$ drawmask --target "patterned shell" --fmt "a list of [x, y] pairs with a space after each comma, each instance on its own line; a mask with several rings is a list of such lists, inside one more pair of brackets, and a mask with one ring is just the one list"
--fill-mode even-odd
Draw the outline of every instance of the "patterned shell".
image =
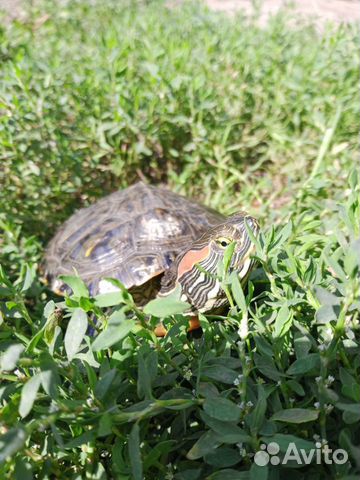
[[65, 289], [64, 285], [56, 278], [60, 275], [73, 275], [75, 269], [87, 285], [93, 295], [105, 291], [107, 282], [101, 279], [109, 277], [118, 279], [129, 289], [142, 285], [157, 277], [170, 267], [176, 256], [210, 227], [224, 220], [224, 216], [212, 210], [165, 189], [150, 186], [140, 182], [124, 190], [110, 194], [94, 204], [77, 212], [63, 225], [49, 244], [45, 256], [45, 275], [52, 289], [58, 292]]

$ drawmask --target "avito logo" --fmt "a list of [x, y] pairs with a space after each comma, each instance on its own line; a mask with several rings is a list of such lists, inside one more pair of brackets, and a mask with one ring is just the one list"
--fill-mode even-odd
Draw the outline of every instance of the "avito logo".
[[345, 464], [348, 460], [348, 453], [343, 449], [338, 449], [334, 450], [327, 448], [321, 449], [322, 446], [320, 442], [316, 442], [315, 448], [308, 450], [302, 449], [298, 449], [294, 442], [290, 442], [282, 458], [279, 456], [280, 448], [279, 444], [275, 442], [272, 442], [268, 444], [262, 444], [259, 451], [254, 455], [254, 462], [259, 466], [264, 466], [270, 464], [275, 466], [280, 464], [285, 465], [291, 461], [295, 462], [299, 465], [307, 465], [313, 463], [319, 464], [323, 463], [328, 464]]

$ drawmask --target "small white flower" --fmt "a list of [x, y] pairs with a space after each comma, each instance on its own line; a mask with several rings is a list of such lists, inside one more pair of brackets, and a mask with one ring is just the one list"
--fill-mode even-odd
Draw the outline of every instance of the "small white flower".
[[324, 332], [324, 336], [327, 342], [329, 342], [333, 339], [334, 333], [331, 327], [327, 328]]
[[192, 376], [192, 372], [191, 370], [187, 368], [184, 373], [183, 375], [186, 380], [190, 381], [190, 380]]
[[334, 376], [330, 375], [327, 377], [327, 382], [326, 380], [327, 385], [328, 385], [332, 384], [335, 380]]
[[321, 352], [323, 352], [327, 349], [327, 345], [324, 343], [323, 343], [318, 346], [318, 350]]
[[19, 369], [15, 369], [13, 373], [20, 379], [25, 379], [26, 377], [23, 372], [22, 373]]
[[239, 443], [235, 445], [239, 448], [239, 452], [240, 456], [244, 457], [248, 454], [247, 453], [245, 446], [244, 448], [242, 443]]
[[314, 405], [315, 408], [318, 409], [320, 408], [320, 402], [315, 402]]
[[237, 405], [240, 410], [244, 410], [245, 406], [245, 402], [243, 401], [237, 404]]
[[355, 334], [353, 330], [349, 327], [347, 327], [349, 326], [345, 327], [345, 333], [348, 339], [353, 340], [355, 339]]
[[289, 397], [289, 402], [292, 403], [296, 402], [295, 401], [295, 398], [291, 397], [290, 399]]
[[281, 380], [280, 380], [275, 384], [279, 387], [281, 386]]
[[322, 379], [322, 377], [321, 376], [317, 376], [315, 379], [316, 383], [320, 383]]
[[252, 405], [254, 405], [252, 401], [248, 401], [246, 404], [246, 406], [250, 408], [254, 406]]
[[236, 387], [237, 386], [242, 382], [244, 376], [241, 374], [239, 374], [237, 378], [236, 378], [233, 383]]
[[330, 413], [333, 409], [335, 407], [331, 404], [325, 404], [325, 409], [326, 413]]
[[248, 324], [247, 321], [243, 321], [243, 319], [240, 323], [240, 326], [238, 330], [238, 334], [242, 341], [248, 337], [249, 332], [248, 328]]

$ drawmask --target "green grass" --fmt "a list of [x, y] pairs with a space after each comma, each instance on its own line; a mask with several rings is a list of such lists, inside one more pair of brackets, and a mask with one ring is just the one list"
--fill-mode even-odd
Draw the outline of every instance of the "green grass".
[[[360, 232], [359, 179], [357, 174], [359, 115], [359, 31], [353, 27], [326, 27], [320, 34], [314, 26], [289, 23], [286, 11], [261, 29], [251, 20], [222, 16], [191, 5], [168, 9], [158, 2], [96, 2], [72, 2], [61, 8], [51, 2], [36, 3], [24, 22], [2, 22], [0, 50], [0, 182], [1, 269], [0, 274], [0, 348], [2, 352], [0, 398], [0, 476], [7, 479], [50, 478], [203, 480], [228, 479], [354, 479], [359, 471], [359, 306]], [[227, 317], [202, 318], [203, 334], [198, 338], [186, 334], [186, 319], [179, 313], [163, 319], [170, 331], [166, 339], [156, 339], [151, 331], [158, 318], [147, 320], [127, 293], [93, 299], [76, 279], [73, 296], [63, 302], [42, 286], [36, 269], [47, 241], [66, 218], [76, 209], [137, 180], [139, 175], [195, 198], [227, 214], [244, 208], [259, 219], [263, 230], [257, 246], [258, 265], [244, 294], [235, 280], [224, 279], [235, 303]], [[256, 467], [252, 456], [263, 443], [278, 442], [283, 452], [290, 441], [308, 450], [317, 438], [334, 448], [344, 448], [350, 456], [346, 464]], [[99, 319], [99, 334], [94, 340], [83, 333], [95, 314]]]

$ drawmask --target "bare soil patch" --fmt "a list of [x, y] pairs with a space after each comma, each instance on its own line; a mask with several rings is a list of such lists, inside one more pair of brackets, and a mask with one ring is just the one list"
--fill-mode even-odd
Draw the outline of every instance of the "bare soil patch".
[[[275, 14], [282, 8], [291, 5], [298, 16], [311, 17], [317, 21], [320, 25], [330, 21], [337, 24], [360, 22], [360, 0], [294, 0], [290, 2], [287, 0], [263, 0], [263, 2], [255, 2], [252, 0], [203, 0], [213, 10], [231, 13], [242, 12], [248, 15], [255, 13], [255, 9], [254, 5], [257, 4], [260, 11], [259, 21], [263, 24], [267, 21], [269, 17]], [[8, 19], [19, 18], [24, 17], [24, 7], [27, 0], [0, 0], [0, 10], [4, 10]], [[179, 3], [179, 0], [175, 1], [171, 1], [168, 3]]]
[[265, 0], [261, 3], [248, 0], [206, 0], [205, 2], [211, 9], [228, 12], [243, 12], [248, 15], [255, 12], [254, 4], [259, 3], [260, 17], [260, 22], [266, 22], [269, 17], [275, 14], [282, 8], [291, 5], [296, 13], [301, 16], [308, 17], [312, 17], [320, 23], [330, 21], [337, 24], [355, 22], [360, 22], [360, 2], [356, 0], [295, 0], [291, 2], [283, 0]]

